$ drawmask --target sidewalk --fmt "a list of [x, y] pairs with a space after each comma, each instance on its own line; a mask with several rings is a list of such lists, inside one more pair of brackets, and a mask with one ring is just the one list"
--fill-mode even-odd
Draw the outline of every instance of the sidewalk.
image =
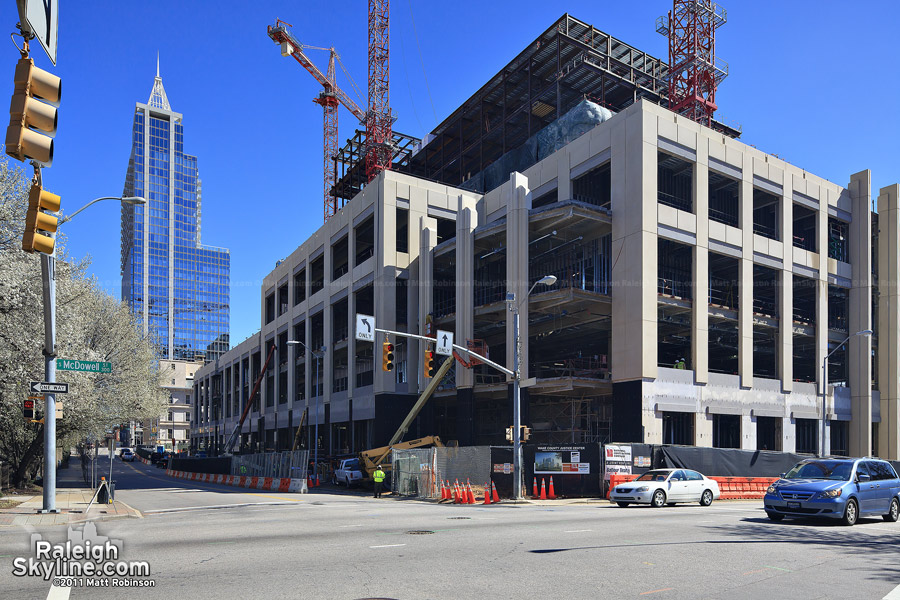
[[28, 525], [39, 526], [65, 525], [91, 520], [101, 520], [126, 517], [141, 518], [141, 512], [119, 501], [109, 504], [99, 505], [95, 501], [88, 514], [84, 514], [95, 491], [83, 486], [80, 461], [77, 456], [72, 456], [68, 467], [58, 471], [57, 482], [56, 507], [60, 512], [52, 514], [42, 514], [38, 512], [43, 506], [43, 498], [41, 494], [29, 496], [7, 496], [2, 499], [17, 499], [26, 498], [26, 500], [12, 508], [0, 509], [0, 527], [7, 527]]

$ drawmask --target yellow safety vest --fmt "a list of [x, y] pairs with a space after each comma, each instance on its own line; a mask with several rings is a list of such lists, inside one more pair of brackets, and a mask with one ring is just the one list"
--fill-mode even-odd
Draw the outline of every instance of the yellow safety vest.
[[373, 477], [374, 481], [379, 483], [383, 481], [385, 478], [385, 474], [382, 470], [378, 469], [373, 473]]

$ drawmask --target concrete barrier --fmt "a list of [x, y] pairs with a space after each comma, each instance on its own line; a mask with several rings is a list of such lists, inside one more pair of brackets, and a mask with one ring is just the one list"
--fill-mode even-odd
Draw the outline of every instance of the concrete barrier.
[[176, 478], [235, 486], [244, 488], [274, 491], [289, 493], [308, 493], [307, 479], [286, 478], [254, 477], [201, 473], [194, 473], [167, 469], [166, 474]]

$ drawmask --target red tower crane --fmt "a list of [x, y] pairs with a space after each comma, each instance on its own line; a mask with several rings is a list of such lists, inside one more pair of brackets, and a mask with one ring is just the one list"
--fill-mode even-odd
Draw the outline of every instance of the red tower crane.
[[669, 68], [668, 73], [669, 93], [669, 109], [711, 128], [713, 115], [716, 109], [715, 96], [717, 86], [727, 75], [728, 64], [715, 57], [715, 30], [726, 22], [726, 10], [710, 0], [673, 0], [673, 9], [667, 15], [657, 18], [657, 31], [669, 39]]
[[[338, 149], [338, 105], [342, 104], [360, 120], [368, 122], [367, 114], [344, 92], [335, 84], [335, 61], [338, 57], [335, 48], [323, 48], [301, 44], [286, 27], [291, 25], [276, 19], [276, 24], [268, 27], [268, 34], [271, 39], [281, 45], [282, 56], [293, 56], [323, 87], [323, 91], [312, 101], [323, 106], [323, 118], [324, 148], [323, 152], [324, 174], [324, 220], [326, 221], [337, 212], [337, 200], [332, 191], [336, 181], [335, 163], [333, 159]], [[330, 51], [330, 56], [326, 74], [322, 73], [304, 52], [304, 48]]]
[[369, 182], [382, 171], [391, 169], [393, 150], [391, 145], [393, 120], [389, 104], [389, 0], [368, 0], [368, 109], [365, 120], [367, 145], [366, 156], [366, 178]]

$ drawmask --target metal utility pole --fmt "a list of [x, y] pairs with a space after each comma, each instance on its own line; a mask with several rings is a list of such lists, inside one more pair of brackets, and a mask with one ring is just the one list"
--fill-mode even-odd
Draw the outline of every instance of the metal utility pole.
[[[56, 350], [55, 346], [56, 326], [55, 244], [53, 255], [41, 254], [41, 263], [45, 335], [43, 354], [45, 363], [45, 381], [53, 384], [56, 380]], [[44, 463], [43, 486], [43, 513], [54, 513], [59, 512], [55, 505], [56, 489], [56, 444], [55, 393], [48, 391], [45, 395], [44, 418]], [[36, 172], [39, 180], [41, 171], [37, 167]]]

